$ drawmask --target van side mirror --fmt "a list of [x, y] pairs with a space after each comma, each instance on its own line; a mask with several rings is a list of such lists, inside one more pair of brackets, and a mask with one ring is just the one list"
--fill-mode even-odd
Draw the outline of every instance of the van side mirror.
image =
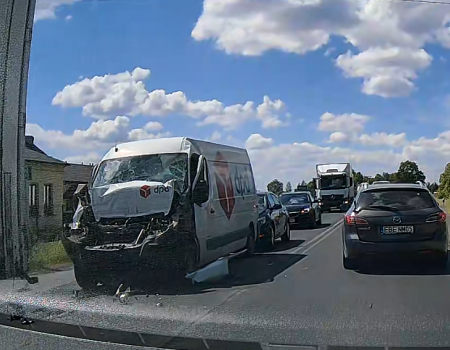
[[208, 200], [209, 196], [209, 188], [207, 182], [203, 180], [197, 182], [194, 188], [193, 193], [193, 200], [196, 204], [200, 205], [204, 203]]

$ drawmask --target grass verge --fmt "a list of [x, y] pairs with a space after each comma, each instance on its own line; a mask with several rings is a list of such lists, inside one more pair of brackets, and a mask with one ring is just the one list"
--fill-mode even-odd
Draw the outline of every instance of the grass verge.
[[60, 266], [70, 264], [71, 260], [66, 253], [61, 241], [56, 241], [58, 242], [39, 243], [32, 249], [30, 259], [30, 271], [36, 271], [49, 270], [54, 269]]

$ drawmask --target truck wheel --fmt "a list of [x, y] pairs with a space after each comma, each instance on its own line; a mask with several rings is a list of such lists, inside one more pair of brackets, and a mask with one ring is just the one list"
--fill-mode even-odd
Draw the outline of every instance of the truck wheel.
[[97, 282], [94, 270], [91, 268], [86, 267], [83, 263], [77, 263], [75, 264], [74, 265], [74, 272], [76, 280], [78, 284], [82, 289], [87, 290], [92, 290], [96, 288], [97, 286]]

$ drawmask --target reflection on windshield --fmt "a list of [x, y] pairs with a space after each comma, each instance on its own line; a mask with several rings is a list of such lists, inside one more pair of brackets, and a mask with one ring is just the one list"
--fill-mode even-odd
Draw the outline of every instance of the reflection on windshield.
[[299, 195], [289, 195], [281, 196], [280, 199], [283, 205], [292, 205], [305, 204], [309, 203], [309, 199], [307, 194], [303, 194]]
[[435, 207], [431, 197], [428, 192], [424, 191], [400, 190], [391, 191], [387, 189], [386, 191], [366, 192], [362, 193], [357, 204], [357, 208], [360, 210], [364, 208], [377, 209], [406, 210], [429, 208]]
[[185, 190], [187, 182], [187, 154], [164, 154], [162, 155], [149, 155], [133, 157], [115, 159], [104, 161], [100, 166], [96, 177], [93, 186], [96, 187], [133, 181], [154, 181], [164, 183], [171, 180], [176, 180], [176, 184], [182, 192]]
[[340, 176], [338, 177], [322, 177], [320, 181], [321, 187], [321, 189], [337, 189], [344, 188], [346, 187], [345, 176]]

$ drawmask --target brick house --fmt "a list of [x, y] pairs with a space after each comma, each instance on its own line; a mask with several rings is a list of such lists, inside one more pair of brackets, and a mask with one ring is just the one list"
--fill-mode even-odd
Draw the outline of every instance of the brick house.
[[48, 241], [53, 240], [58, 237], [62, 230], [63, 195], [64, 187], [64, 170], [66, 163], [50, 156], [34, 144], [34, 136], [26, 136], [24, 154], [26, 171], [25, 172], [29, 196], [29, 217], [28, 221], [29, 232], [32, 239], [32, 243], [38, 240], [43, 241]]

